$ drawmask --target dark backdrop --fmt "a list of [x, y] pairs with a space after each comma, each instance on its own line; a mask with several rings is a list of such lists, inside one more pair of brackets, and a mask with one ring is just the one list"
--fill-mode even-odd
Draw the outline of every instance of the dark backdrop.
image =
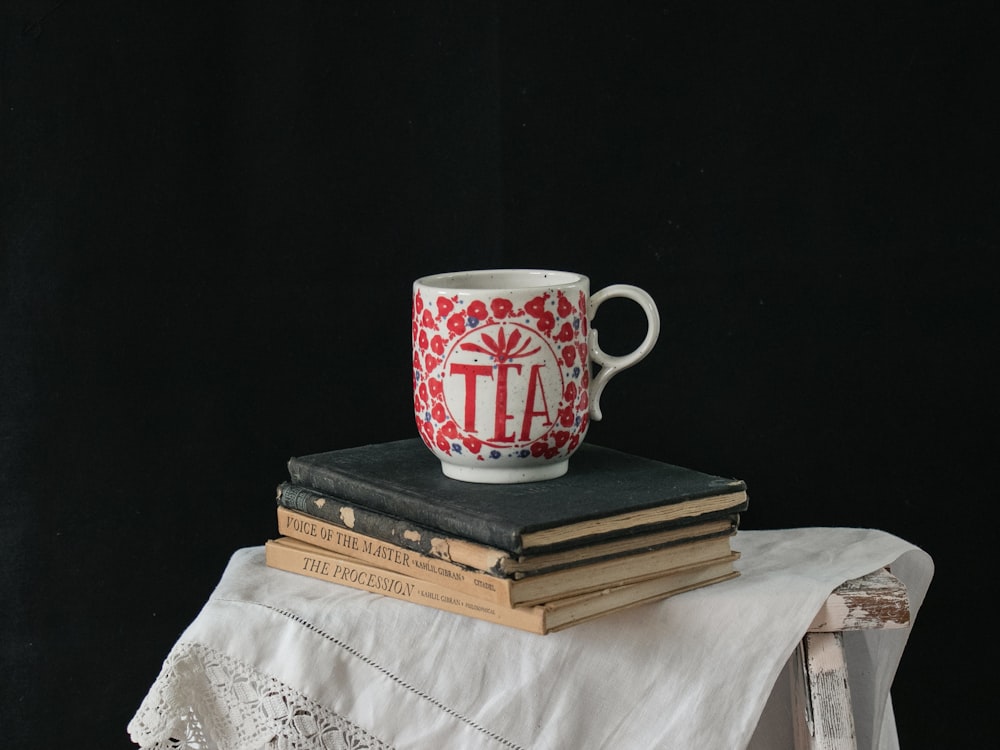
[[[534, 3], [31, 3], [5, 7], [2, 58], [2, 317], [0, 321], [3, 631], [2, 713], [6, 745], [49, 748], [89, 739], [95, 747], [130, 747], [124, 729], [174, 641], [210, 593], [232, 551], [274, 535], [272, 492], [291, 455], [414, 435], [409, 390], [409, 292], [412, 279], [427, 272], [490, 266], [542, 266], [584, 271], [598, 288], [618, 281], [644, 286], [662, 308], [663, 334], [651, 357], [610, 385], [592, 441], [746, 480], [753, 496], [744, 528], [836, 525], [881, 527], [925, 548], [938, 568], [893, 689], [904, 748], [972, 747], [988, 735], [992, 692], [977, 679], [995, 655], [983, 601], [993, 592], [995, 419], [990, 363], [996, 298], [986, 262], [997, 249], [997, 163], [993, 161], [996, 17], [987, 4], [671, 3], [581, 6]], [[637, 340], [631, 311], [608, 305], [599, 318], [606, 348], [623, 351]]]

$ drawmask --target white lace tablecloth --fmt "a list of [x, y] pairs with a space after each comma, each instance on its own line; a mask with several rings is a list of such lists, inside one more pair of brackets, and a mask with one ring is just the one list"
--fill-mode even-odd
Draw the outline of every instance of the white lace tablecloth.
[[[145, 748], [295, 748], [500, 749], [671, 748], [709, 750], [791, 747], [792, 737], [785, 664], [826, 597], [838, 585], [888, 564], [909, 589], [911, 615], [915, 618], [934, 572], [931, 558], [916, 546], [882, 531], [839, 527], [772, 531], [739, 531], [732, 543], [741, 553], [739, 578], [543, 636], [523, 632], [267, 568], [262, 546], [237, 550], [207, 604], [176, 643], [128, 728], [133, 741]], [[898, 748], [889, 690], [909, 629], [850, 632], [845, 638], [860, 748]]]

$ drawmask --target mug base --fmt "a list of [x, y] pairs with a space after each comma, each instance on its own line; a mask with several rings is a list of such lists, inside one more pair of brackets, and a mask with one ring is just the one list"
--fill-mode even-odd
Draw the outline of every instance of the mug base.
[[535, 482], [558, 478], [566, 474], [569, 466], [569, 459], [555, 461], [535, 466], [515, 467], [494, 467], [466, 466], [441, 462], [443, 472], [447, 477], [464, 482], [490, 484], [507, 484]]

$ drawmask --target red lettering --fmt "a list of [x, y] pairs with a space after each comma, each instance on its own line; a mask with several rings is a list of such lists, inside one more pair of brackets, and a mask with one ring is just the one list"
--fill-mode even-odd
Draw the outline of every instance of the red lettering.
[[498, 365], [498, 372], [494, 427], [494, 434], [491, 440], [498, 442], [514, 442], [515, 438], [514, 434], [504, 435], [507, 421], [513, 419], [513, 415], [507, 412], [508, 405], [507, 374], [510, 369], [514, 369], [518, 375], [521, 371], [521, 363], [504, 363]]
[[[549, 415], [540, 371], [544, 364], [535, 364], [531, 366], [524, 414], [521, 433], [521, 440], [526, 441], [530, 439], [530, 430], [533, 418], [540, 416], [544, 417], [543, 425], [549, 427], [552, 423]], [[543, 409], [539, 410], [534, 408], [536, 397], [540, 392]]]
[[451, 363], [450, 373], [465, 376], [465, 411], [464, 415], [465, 431], [472, 433], [476, 432], [476, 399], [477, 377], [482, 376], [492, 378], [492, 368], [488, 365], [480, 365], [457, 363]]

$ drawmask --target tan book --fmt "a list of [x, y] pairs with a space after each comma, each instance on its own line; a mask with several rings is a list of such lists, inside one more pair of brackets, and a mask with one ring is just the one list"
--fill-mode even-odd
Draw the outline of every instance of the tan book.
[[332, 551], [341, 555], [415, 578], [439, 584], [457, 593], [509, 607], [537, 604], [658, 576], [672, 569], [724, 558], [731, 553], [729, 533], [692, 539], [679, 536], [676, 543], [647, 550], [600, 559], [596, 562], [561, 568], [522, 578], [503, 578], [459, 565], [349, 530], [279, 505], [277, 512], [279, 533]]
[[546, 634], [611, 613], [732, 578], [738, 575], [732, 566], [739, 553], [732, 552], [724, 558], [692, 565], [634, 583], [614, 586], [548, 603], [531, 606], [509, 607], [461, 594], [450, 588], [371, 565], [292, 538], [281, 537], [265, 542], [266, 562], [269, 567], [318, 579], [538, 634]]

